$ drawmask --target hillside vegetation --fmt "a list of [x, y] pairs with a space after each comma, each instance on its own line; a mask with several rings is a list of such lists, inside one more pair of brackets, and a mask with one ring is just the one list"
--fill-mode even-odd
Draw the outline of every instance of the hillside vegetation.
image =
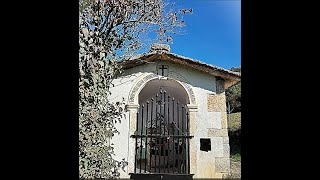
[[[241, 81], [226, 90], [227, 105], [228, 119], [229, 142], [230, 146], [230, 155], [232, 162], [239, 162], [241, 165], [241, 139], [240, 141], [241, 133]], [[237, 72], [241, 72], [241, 67], [237, 67], [239, 68], [232, 68], [229, 70]]]

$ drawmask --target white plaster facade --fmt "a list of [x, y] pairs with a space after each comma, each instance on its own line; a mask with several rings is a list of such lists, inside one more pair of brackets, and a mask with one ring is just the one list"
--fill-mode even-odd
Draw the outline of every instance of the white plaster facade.
[[[122, 76], [113, 81], [114, 85], [111, 89], [112, 96], [109, 98], [113, 101], [121, 101], [123, 97], [128, 105], [128, 111], [125, 118], [119, 123], [116, 126], [121, 135], [115, 135], [112, 140], [114, 144], [115, 158], [119, 160], [125, 158], [129, 163], [125, 170], [125, 172], [121, 171], [121, 178], [129, 178], [134, 168], [134, 157], [135, 139], [130, 137], [135, 129], [135, 114], [139, 105], [138, 103], [139, 93], [148, 82], [163, 76], [157, 76], [157, 65], [169, 65], [169, 78], [184, 86], [188, 94], [189, 102], [190, 118], [193, 118], [194, 122], [190, 122], [190, 133], [194, 136], [190, 141], [190, 157], [191, 161], [190, 170], [194, 174], [193, 178], [221, 178], [230, 171], [229, 150], [228, 137], [226, 132], [223, 136], [218, 133], [209, 133], [209, 129], [217, 131], [227, 128], [223, 126], [223, 121], [227, 121], [221, 117], [226, 116], [226, 111], [221, 111], [217, 112], [208, 110], [208, 95], [216, 95], [217, 84], [215, 76], [168, 61], [159, 61], [140, 65], [126, 70]], [[200, 151], [200, 138], [210, 138], [211, 142], [211, 151]], [[149, 79], [145, 79], [148, 75]], [[224, 96], [224, 92], [220, 95]]]

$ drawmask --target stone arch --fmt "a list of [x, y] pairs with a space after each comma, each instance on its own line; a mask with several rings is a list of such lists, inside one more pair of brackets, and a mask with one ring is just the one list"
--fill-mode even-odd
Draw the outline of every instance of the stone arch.
[[[135, 134], [136, 129], [137, 125], [137, 113], [139, 109], [139, 95], [148, 82], [155, 79], [167, 79], [167, 78], [171, 79], [180, 85], [186, 92], [189, 104], [187, 104], [189, 110], [190, 122], [190, 134], [193, 135], [196, 133], [197, 126], [196, 123], [196, 115], [197, 109], [196, 100], [192, 88], [183, 76], [172, 73], [169, 73], [168, 77], [164, 77], [153, 73], [149, 73], [139, 77], [139, 78], [134, 84], [129, 94], [128, 102], [127, 107], [129, 114], [129, 127], [128, 138]], [[128, 173], [134, 173], [135, 164], [135, 150], [136, 144], [135, 138], [129, 138], [128, 165]], [[190, 173], [194, 175], [197, 171], [197, 161], [195, 157], [190, 155]], [[195, 153], [197, 146], [195, 139], [190, 139], [190, 148], [191, 152]]]
[[128, 103], [130, 105], [138, 105], [139, 101], [139, 95], [140, 91], [144, 88], [149, 81], [156, 79], [169, 79], [174, 81], [183, 87], [184, 89], [187, 93], [190, 105], [196, 105], [196, 101], [194, 93], [191, 86], [189, 84], [183, 76], [175, 74], [176, 73], [169, 73], [168, 77], [164, 77], [153, 73], [142, 76], [136, 83], [135, 83], [129, 94]]

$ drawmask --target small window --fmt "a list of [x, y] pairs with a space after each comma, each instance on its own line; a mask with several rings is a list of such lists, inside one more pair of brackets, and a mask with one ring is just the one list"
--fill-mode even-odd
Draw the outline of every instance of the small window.
[[203, 151], [208, 151], [206, 152], [211, 151], [211, 144], [210, 139], [206, 139], [202, 138], [200, 140], [200, 150]]

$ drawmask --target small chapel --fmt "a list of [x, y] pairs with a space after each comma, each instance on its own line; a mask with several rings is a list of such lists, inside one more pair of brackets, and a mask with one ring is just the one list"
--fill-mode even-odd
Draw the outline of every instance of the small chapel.
[[129, 164], [121, 173], [120, 178], [141, 179], [166, 179], [166, 177], [174, 177], [178, 179], [209, 178], [224, 179], [230, 174], [230, 150], [228, 132], [225, 90], [240, 81], [241, 74], [193, 59], [172, 53], [169, 45], [161, 44], [155, 44], [150, 47], [150, 51], [133, 57], [121, 63], [124, 73], [112, 82], [115, 86], [111, 88], [111, 101], [120, 101], [124, 98], [127, 110], [125, 119], [115, 126], [121, 133], [112, 138], [114, 145], [115, 159], [120, 160], [124, 158]]

